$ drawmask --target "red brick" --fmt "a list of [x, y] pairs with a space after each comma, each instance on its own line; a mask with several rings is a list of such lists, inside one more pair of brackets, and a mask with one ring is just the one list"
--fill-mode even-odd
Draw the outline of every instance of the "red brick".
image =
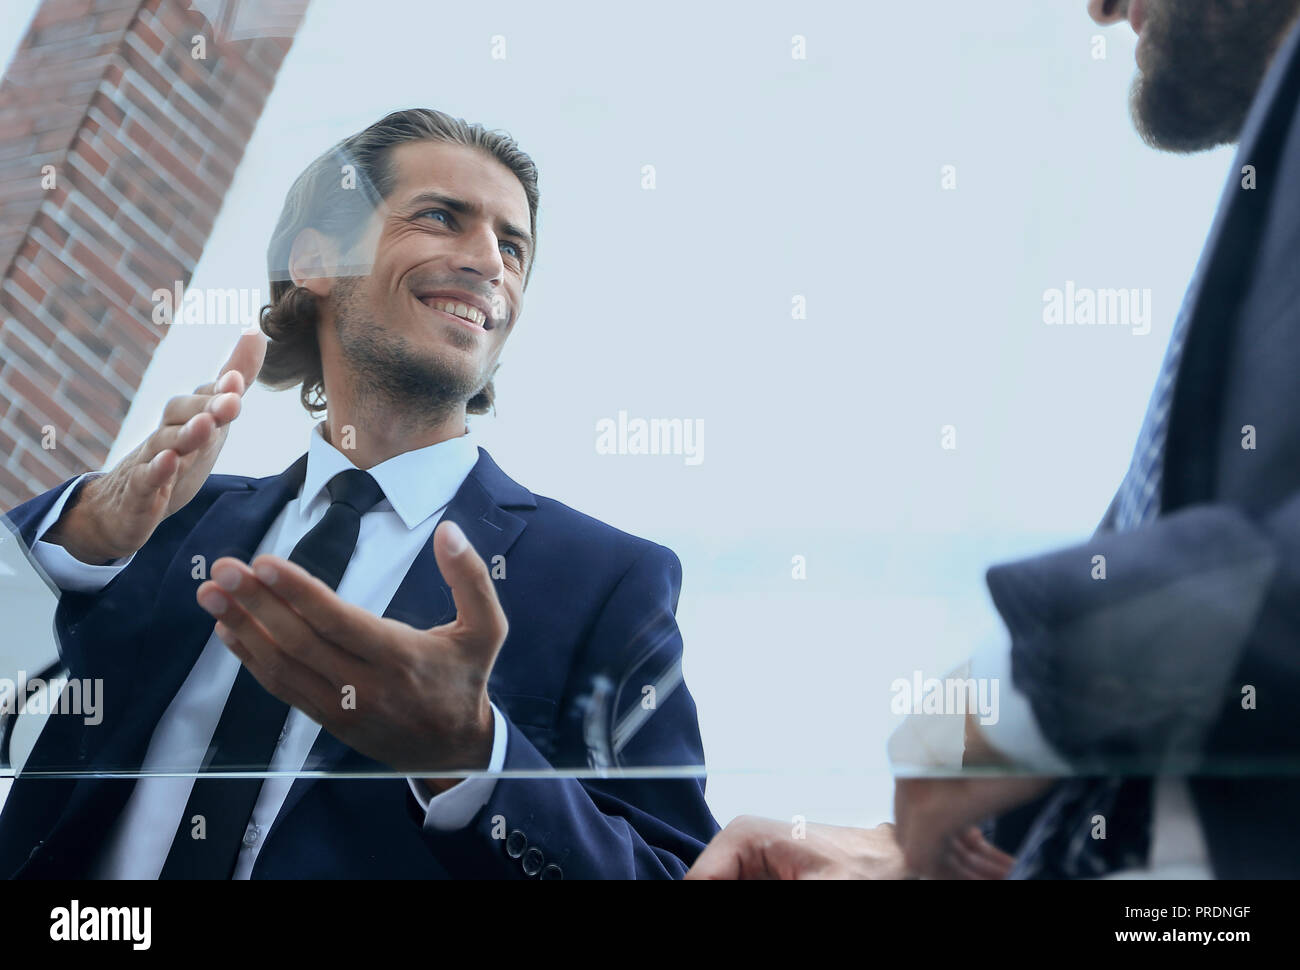
[[109, 365], [115, 374], [133, 386], [138, 386], [143, 376], [144, 370], [144, 365], [120, 353], [110, 359]]
[[0, 467], [0, 507], [7, 510], [36, 495], [39, 491], [29, 486], [25, 478], [20, 478], [4, 467]]
[[[31, 28], [10, 63], [6, 82], [0, 85], [0, 265], [10, 289], [0, 288], [0, 352], [6, 365], [0, 378], [0, 414], [5, 424], [0, 500], [19, 500], [108, 449], [163, 332], [151, 323], [152, 290], [190, 279], [292, 37], [266, 37], [230, 43], [184, 0], [41, 0]], [[42, 423], [66, 425], [58, 454], [38, 452]], [[209, 57], [201, 62], [190, 58], [190, 38], [198, 32], [209, 38]], [[307, 0], [275, 18], [290, 30], [300, 22]], [[40, 189], [40, 167], [49, 163], [58, 174], [56, 190]], [[129, 201], [129, 215], [113, 198]]]
[[73, 146], [72, 151], [84, 159], [101, 175], [106, 175], [109, 167], [107, 161], [103, 158], [84, 140], [80, 140]]
[[19, 321], [22, 325], [35, 339], [44, 344], [53, 344], [56, 336], [43, 322], [34, 316], [23, 306], [6, 293], [0, 293], [0, 306], [6, 311], [8, 315]]
[[23, 271], [15, 269], [10, 272], [9, 276], [22, 289], [31, 296], [38, 305], [45, 299], [46, 293], [44, 289], [37, 284]]
[[20, 468], [33, 478], [48, 487], [52, 487], [67, 478], [72, 469], [59, 452], [57, 446], [60, 435], [56, 432], [54, 443], [56, 447], [50, 451], [41, 447], [39, 438], [32, 446], [20, 446], [17, 454]]
[[30, 369], [38, 372], [40, 368], [49, 366], [41, 354], [37, 353], [28, 343], [7, 331], [0, 340], [0, 345], [3, 349], [4, 359], [15, 357], [24, 361]]
[[[52, 424], [61, 429], [67, 429], [73, 426], [74, 422], [68, 411], [56, 403], [52, 396], [54, 389], [53, 383], [42, 388], [11, 366], [0, 372], [0, 376], [24, 403], [40, 424]], [[58, 381], [58, 375], [54, 375], [54, 382]]]

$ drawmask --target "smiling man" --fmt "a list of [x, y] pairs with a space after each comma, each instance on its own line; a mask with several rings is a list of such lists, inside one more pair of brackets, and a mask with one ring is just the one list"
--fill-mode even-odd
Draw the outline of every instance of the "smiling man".
[[[1240, 143], [1215, 221], [1177, 321], [1131, 465], [1097, 532], [1088, 543], [990, 569], [987, 580], [1010, 640], [976, 656], [969, 675], [1003, 684], [998, 722], [983, 728], [973, 717], [931, 721], [906, 721], [893, 738], [896, 751], [946, 748], [969, 765], [1015, 767], [1017, 777], [899, 778], [895, 791], [896, 854], [860, 830], [823, 828], [816, 838], [793, 843], [786, 823], [752, 819], [730, 824], [702, 855], [688, 878], [841, 875], [886, 878], [898, 873], [975, 878], [1300, 878], [1300, 843], [1293, 830], [1300, 803], [1300, 676], [1300, 382], [1300, 53], [1299, 0], [1090, 0], [1088, 11], [1100, 25], [1128, 21], [1139, 36], [1131, 112], [1139, 133], [1152, 147], [1181, 153]], [[972, 823], [998, 815], [994, 842], [1017, 855], [1014, 862], [989, 847]], [[1093, 571], [1097, 555], [1105, 558], [1104, 582]], [[938, 741], [950, 722], [956, 737]]]
[[[292, 185], [268, 251], [273, 301], [263, 312], [264, 332], [242, 338], [216, 380], [168, 402], [156, 432], [107, 474], [83, 476], [16, 508], [8, 516], [62, 593], [56, 620], [64, 660], [75, 675], [103, 678], [106, 714], [100, 728], [79, 728], [80, 719], [50, 717], [0, 816], [0, 869], [6, 876], [131, 878], [442, 877], [680, 877], [717, 827], [704, 801], [703, 778], [576, 780], [555, 768], [703, 766], [694, 702], [678, 676], [682, 645], [675, 619], [681, 564], [669, 549], [622, 532], [516, 484], [470, 439], [466, 416], [491, 408], [496, 361], [519, 320], [537, 249], [537, 169], [509, 137], [428, 109], [393, 113], [321, 156]], [[309, 412], [325, 412], [304, 454], [281, 475], [257, 480], [210, 474], [247, 387], [258, 377], [275, 388], [297, 387]], [[674, 683], [635, 732], [613, 733], [624, 685], [639, 707], [641, 684]], [[134, 778], [40, 778], [40, 770], [140, 772]], [[272, 771], [265, 779], [207, 777], [203, 772]]]

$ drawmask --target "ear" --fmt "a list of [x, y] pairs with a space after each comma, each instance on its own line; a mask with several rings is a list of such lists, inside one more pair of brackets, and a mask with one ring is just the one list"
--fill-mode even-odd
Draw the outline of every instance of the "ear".
[[338, 274], [339, 256], [335, 242], [329, 237], [309, 227], [300, 231], [292, 244], [289, 261], [289, 273], [294, 284], [305, 288], [318, 297], [326, 297], [331, 293], [334, 279]]

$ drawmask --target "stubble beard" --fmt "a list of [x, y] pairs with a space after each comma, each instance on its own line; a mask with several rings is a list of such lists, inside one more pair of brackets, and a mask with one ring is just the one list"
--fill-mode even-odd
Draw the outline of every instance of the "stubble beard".
[[[378, 326], [358, 277], [346, 277], [335, 280], [335, 330], [347, 367], [347, 378], [352, 399], [366, 420], [394, 423], [405, 429], [421, 429], [436, 426], [466, 404], [487, 382], [487, 378], [467, 370], [439, 353], [418, 348], [406, 336]], [[475, 347], [474, 336], [444, 327], [454, 345], [469, 351]]]
[[1150, 3], [1143, 37], [1145, 66], [1133, 83], [1130, 102], [1134, 123], [1142, 139], [1153, 148], [1180, 153], [1198, 152], [1237, 141], [1273, 54], [1300, 12], [1300, 0], [1162, 0]]

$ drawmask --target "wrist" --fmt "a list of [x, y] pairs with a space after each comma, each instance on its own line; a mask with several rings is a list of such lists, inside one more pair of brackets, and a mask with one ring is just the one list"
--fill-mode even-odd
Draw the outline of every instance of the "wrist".
[[121, 557], [122, 553], [110, 549], [104, 540], [87, 493], [97, 484], [95, 479], [86, 482], [65, 508], [57, 521], [40, 539], [62, 546], [75, 558], [90, 565], [106, 565]]
[[[457, 748], [461, 753], [453, 761], [452, 768], [470, 771], [485, 770], [490, 766], [495, 734], [495, 719], [489, 702], [484, 699], [474, 725], [467, 733], [465, 741]], [[420, 777], [420, 781], [436, 796], [458, 784], [462, 779], [451, 777]]]

